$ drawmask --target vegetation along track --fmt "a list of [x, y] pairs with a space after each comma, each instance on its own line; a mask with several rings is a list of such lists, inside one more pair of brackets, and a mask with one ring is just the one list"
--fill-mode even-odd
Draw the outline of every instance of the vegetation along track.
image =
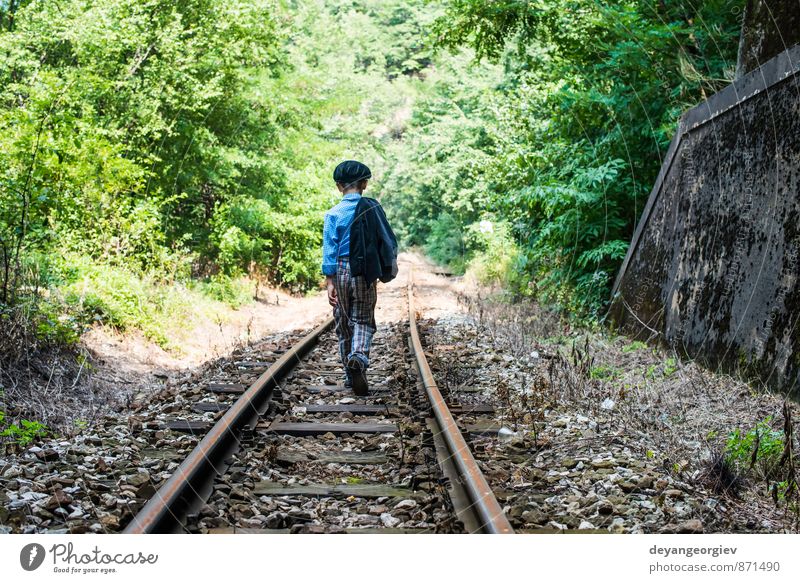
[[476, 463], [453, 415], [466, 412], [478, 416], [482, 409], [450, 408], [435, 384], [417, 328], [413, 299], [412, 273], [408, 287], [408, 323], [390, 325], [376, 333], [370, 377], [370, 395], [359, 399], [341, 385], [342, 375], [330, 318], [286, 351], [272, 351], [260, 361], [238, 361], [237, 369], [266, 369], [251, 386], [217, 381], [207, 387], [215, 394], [242, 394], [232, 405], [212, 401], [194, 404], [195, 411], [220, 415], [216, 423], [179, 420], [168, 424], [170, 429], [195, 433], [207, 431], [201, 441], [126, 527], [125, 533], [205, 532], [441, 532], [508, 533], [514, 532]]

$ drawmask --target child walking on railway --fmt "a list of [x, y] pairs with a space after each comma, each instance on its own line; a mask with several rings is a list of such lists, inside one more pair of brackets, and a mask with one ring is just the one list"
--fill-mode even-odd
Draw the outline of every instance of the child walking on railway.
[[322, 271], [326, 278], [328, 300], [333, 309], [340, 356], [345, 372], [345, 386], [352, 388], [355, 394], [361, 396], [368, 394], [367, 372], [371, 342], [376, 329], [374, 312], [377, 301], [377, 280], [387, 283], [397, 276], [397, 240], [378, 201], [361, 195], [372, 177], [370, 169], [363, 163], [351, 159], [339, 164], [334, 171], [333, 178], [342, 197], [341, 201], [326, 213], [324, 222]]

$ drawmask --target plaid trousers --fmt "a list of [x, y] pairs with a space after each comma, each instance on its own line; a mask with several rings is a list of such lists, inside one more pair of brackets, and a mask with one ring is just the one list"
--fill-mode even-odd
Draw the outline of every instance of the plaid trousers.
[[334, 317], [339, 346], [340, 357], [345, 367], [349, 359], [354, 356], [360, 359], [366, 367], [369, 363], [369, 352], [372, 339], [376, 329], [374, 314], [377, 298], [377, 290], [376, 281], [368, 286], [362, 276], [352, 276], [350, 269], [348, 257], [339, 257], [335, 282], [338, 304], [334, 309]]

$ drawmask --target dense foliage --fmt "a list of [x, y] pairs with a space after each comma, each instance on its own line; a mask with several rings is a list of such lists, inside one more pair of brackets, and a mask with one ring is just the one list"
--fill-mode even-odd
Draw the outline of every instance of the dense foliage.
[[517, 291], [534, 294], [579, 315], [597, 314], [608, 297], [610, 284], [624, 254], [680, 114], [731, 81], [735, 65], [741, 0], [714, 0], [707, 2], [644, 0], [609, 2], [602, 0], [542, 0], [518, 1], [448, 0], [445, 13], [436, 23], [437, 44], [453, 48], [471, 46], [479, 57], [501, 65], [503, 71], [492, 87], [479, 81], [475, 66], [449, 75], [415, 113], [415, 143], [394, 173], [405, 186], [399, 200], [410, 240], [426, 244], [435, 255], [457, 264], [487, 246], [473, 237], [479, 220], [496, 222], [513, 237], [495, 236], [505, 250], [516, 241], [511, 273]]
[[281, 196], [287, 189], [287, 178], [278, 157], [283, 110], [280, 97], [258, 92], [254, 75], [278, 75], [283, 67], [280, 34], [270, 1], [166, 0], [105, 0], [101, 2], [34, 2], [17, 13], [14, 30], [1, 35], [0, 106], [2, 225], [19, 225], [24, 216], [28, 245], [47, 250], [50, 244], [103, 262], [167, 274], [182, 267], [181, 262], [194, 254], [201, 272], [210, 270], [206, 261], [221, 257], [221, 242], [231, 235], [216, 216], [231, 213], [241, 198], [268, 201], [280, 209]]
[[416, 73], [430, 64], [430, 51], [420, 40], [425, 15], [421, 3], [331, 0], [279, 3], [272, 0], [66, 0], [56, 3], [0, 0], [0, 312], [6, 336], [27, 326], [34, 332], [15, 344], [27, 344], [40, 337], [74, 338], [85, 323], [97, 320], [122, 328], [138, 327], [163, 344], [165, 322], [185, 317], [192, 302], [187, 285], [215, 298], [238, 304], [243, 298], [235, 278], [244, 275], [301, 292], [318, 284], [323, 211], [336, 200], [329, 173], [341, 158], [351, 156], [377, 161], [380, 136], [371, 133], [405, 101], [407, 92], [392, 82]]
[[24, 346], [32, 338], [11, 334], [27, 328], [38, 339], [74, 340], [86, 323], [97, 320], [122, 328], [137, 327], [164, 343], [164, 322], [182, 320], [208, 296], [237, 305], [249, 297], [238, 278], [244, 276], [302, 291], [318, 285], [322, 214], [337, 198], [328, 176], [336, 161], [352, 157], [362, 159], [376, 171], [371, 193], [381, 196], [404, 246], [421, 245], [437, 260], [504, 284], [516, 293], [533, 294], [577, 314], [596, 314], [603, 304], [680, 113], [726, 83], [733, 71], [740, 1], [584, 0], [439, 0], [63, 0], [59, 2], [0, 0], [0, 326], [10, 345]]

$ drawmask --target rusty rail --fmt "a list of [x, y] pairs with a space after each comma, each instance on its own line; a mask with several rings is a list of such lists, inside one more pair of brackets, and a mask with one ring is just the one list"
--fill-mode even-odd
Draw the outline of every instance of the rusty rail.
[[491, 534], [512, 534], [514, 531], [472, 454], [445, 401], [435, 382], [431, 369], [425, 357], [416, 322], [413, 295], [413, 268], [411, 268], [408, 284], [408, 308], [411, 343], [419, 373], [437, 423], [446, 444], [450, 461], [454, 464], [458, 473], [460, 483], [469, 499], [470, 507], [477, 515], [478, 531]]
[[211, 429], [183, 462], [134, 518], [125, 530], [125, 534], [150, 533], [175, 533], [183, 531], [186, 517], [200, 508], [211, 493], [215, 477], [227, 470], [227, 460], [239, 449], [241, 431], [246, 427], [253, 427], [259, 418], [267, 410], [274, 389], [303, 356], [309, 352], [317, 342], [320, 335], [332, 326], [333, 318], [328, 318], [276, 361], [256, 380]]
[[[332, 326], [333, 318], [328, 318], [277, 360], [255, 381], [208, 432], [174, 473], [136, 515], [125, 530], [125, 534], [148, 533], [175, 533], [184, 531], [187, 517], [198, 511], [211, 494], [216, 477], [226, 471], [234, 454], [238, 451], [243, 433], [248, 428], [252, 429], [268, 408], [275, 388], [318, 341], [320, 335]], [[451, 495], [458, 514], [469, 532], [498, 533], [514, 533], [512, 528], [484, 477], [435, 382], [429, 365], [424, 354], [416, 322], [413, 297], [413, 270], [407, 286], [410, 341], [420, 382], [429, 399], [434, 417], [429, 419], [442, 469], [451, 482]]]

